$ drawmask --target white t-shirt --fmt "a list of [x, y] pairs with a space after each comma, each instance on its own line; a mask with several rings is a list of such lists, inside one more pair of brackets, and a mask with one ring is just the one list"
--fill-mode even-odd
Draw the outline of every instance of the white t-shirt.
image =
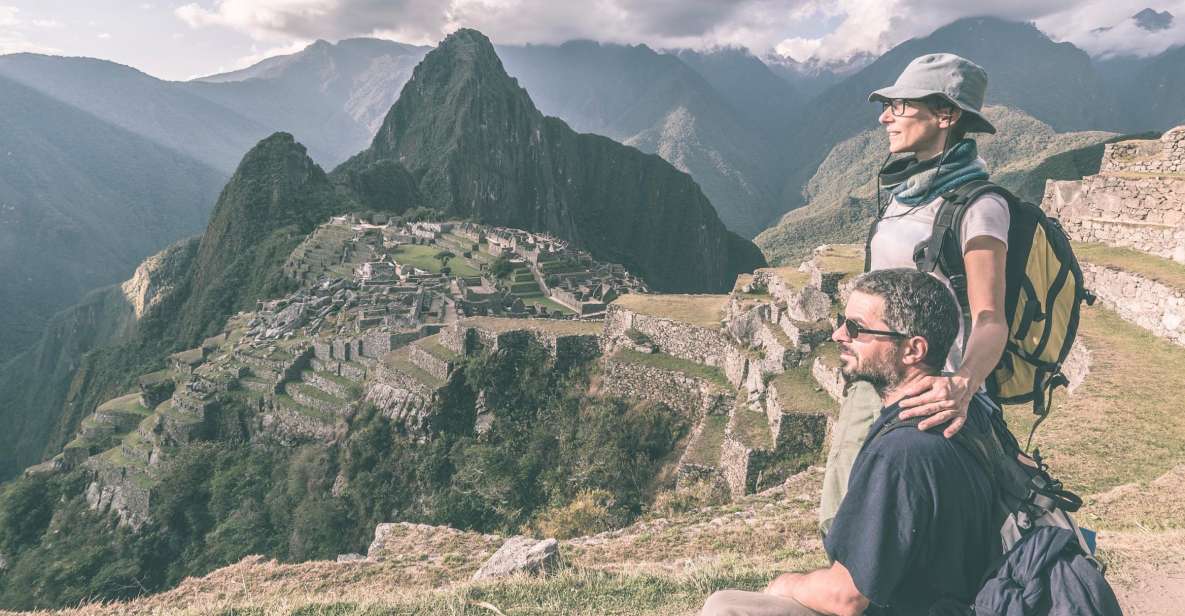
[[[943, 198], [939, 197], [927, 204], [914, 206], [902, 205], [895, 198], [890, 202], [871, 242], [871, 270], [916, 267], [913, 257], [916, 245], [930, 237], [934, 220]], [[963, 219], [961, 233], [964, 254], [969, 240], [983, 236], [993, 237], [1007, 244], [1010, 215], [1006, 201], [997, 194], [984, 194], [970, 205]], [[963, 325], [960, 318], [959, 332], [948, 356], [945, 368], [946, 372], [954, 372], [961, 366], [963, 354]], [[937, 267], [932, 274], [951, 289], [949, 281]]]

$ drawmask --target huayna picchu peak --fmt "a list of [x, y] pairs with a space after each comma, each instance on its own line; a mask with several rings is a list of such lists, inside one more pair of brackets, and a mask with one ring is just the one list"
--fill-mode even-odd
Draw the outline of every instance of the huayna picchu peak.
[[[754, 244], [728, 231], [695, 181], [665, 161], [600, 136], [576, 133], [561, 120], [540, 114], [527, 93], [505, 71], [490, 41], [476, 30], [462, 29], [449, 36], [420, 62], [369, 148], [342, 165], [333, 175], [361, 174], [384, 161], [400, 163], [415, 179], [424, 205], [448, 215], [494, 225], [548, 232], [583, 247], [599, 258], [623, 263], [657, 289], [688, 292], [727, 290], [737, 274], [765, 264]], [[360, 194], [359, 202], [372, 202], [367, 194]]]

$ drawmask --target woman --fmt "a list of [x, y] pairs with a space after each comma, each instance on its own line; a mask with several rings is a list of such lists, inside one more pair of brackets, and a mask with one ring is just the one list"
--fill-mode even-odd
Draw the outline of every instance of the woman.
[[[986, 72], [976, 64], [953, 54], [930, 54], [914, 59], [893, 85], [873, 92], [868, 100], [884, 105], [879, 120], [888, 133], [890, 154], [912, 153], [883, 166], [879, 174], [879, 184], [891, 197], [870, 231], [869, 269], [914, 267], [914, 247], [929, 238], [941, 196], [969, 181], [988, 179], [985, 163], [978, 157], [975, 140], [966, 138], [967, 133], [997, 131], [981, 113], [987, 81]], [[918, 428], [927, 429], [949, 422], [944, 434], [950, 438], [963, 426], [971, 396], [982, 387], [1002, 355], [1009, 330], [1004, 316], [1005, 268], [1009, 218], [1008, 204], [998, 195], [987, 194], [970, 204], [961, 231], [971, 320], [969, 336], [961, 328], [942, 376], [932, 377], [904, 392], [902, 418], [930, 415]], [[834, 431], [826, 471], [819, 518], [825, 534], [844, 494], [851, 466], [880, 408], [879, 397], [868, 383], [857, 382], [850, 385]], [[941, 270], [932, 273], [950, 287]]]

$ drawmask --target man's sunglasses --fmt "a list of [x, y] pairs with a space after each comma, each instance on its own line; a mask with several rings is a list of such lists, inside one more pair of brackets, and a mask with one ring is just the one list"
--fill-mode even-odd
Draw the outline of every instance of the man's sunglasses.
[[862, 333], [886, 336], [896, 338], [907, 338], [909, 335], [899, 332], [879, 330], [865, 328], [853, 321], [847, 319], [842, 313], [835, 316], [835, 329], [844, 329], [850, 339], [855, 339]]

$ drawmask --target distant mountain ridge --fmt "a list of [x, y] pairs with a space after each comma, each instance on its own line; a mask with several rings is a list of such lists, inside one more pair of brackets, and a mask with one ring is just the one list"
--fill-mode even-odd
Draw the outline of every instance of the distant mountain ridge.
[[0, 225], [0, 357], [6, 360], [35, 341], [50, 316], [78, 301], [89, 290], [125, 279], [142, 259], [180, 238], [200, 231], [225, 175], [214, 167], [57, 100], [0, 74]]
[[451, 35], [423, 59], [390, 112], [371, 146], [333, 172], [336, 177], [386, 162], [404, 165], [416, 181], [425, 206], [456, 216], [469, 217], [484, 223], [548, 232], [576, 243], [603, 260], [622, 263], [654, 288], [690, 292], [716, 291], [729, 287], [737, 274], [765, 263], [753, 245], [725, 229], [695, 182], [666, 162], [599, 136], [575, 133], [563, 121], [542, 115], [529, 96], [506, 72], [490, 40], [475, 30], [462, 29]]

